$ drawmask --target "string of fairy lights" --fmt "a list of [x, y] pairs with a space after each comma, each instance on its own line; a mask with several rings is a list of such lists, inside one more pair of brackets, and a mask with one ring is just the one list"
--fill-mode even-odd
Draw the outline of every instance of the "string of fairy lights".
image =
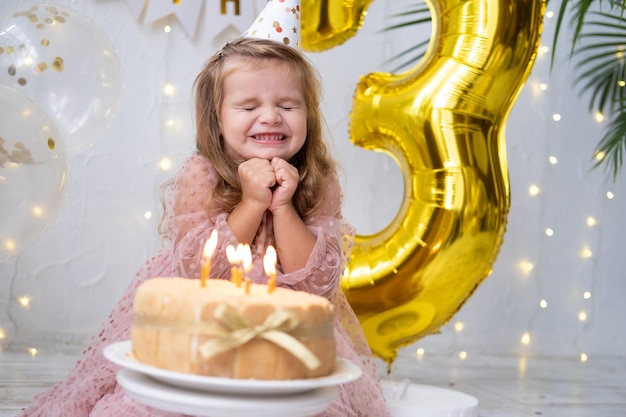
[[[162, 118], [161, 131], [163, 137], [180, 136], [183, 130], [182, 136], [190, 137], [191, 133], [187, 132], [192, 127], [186, 126], [185, 117], [179, 117], [171, 111], [162, 110], [158, 116]], [[537, 310], [529, 320], [528, 328], [519, 330], [519, 345], [524, 346], [531, 346], [534, 338], [531, 328], [537, 314], [546, 309], [551, 305], [549, 296], [541, 294], [535, 302]], [[517, 260], [516, 268], [522, 278], [526, 279], [537, 278], [537, 272], [541, 265], [541, 259], [522, 258]], [[169, 175], [175, 164], [167, 145], [161, 150], [163, 154], [156, 162], [159, 170]], [[549, 83], [539, 80], [532, 74], [526, 85], [535, 95], [540, 96], [549, 91]], [[16, 303], [19, 307], [27, 311], [31, 305], [32, 299], [28, 294], [12, 294], [12, 298], [7, 309], [7, 315], [11, 317], [9, 309]], [[167, 80], [161, 90], [162, 97], [161, 104], [173, 100], [176, 95], [177, 86], [174, 81]], [[595, 248], [589, 244], [585, 244], [576, 256], [584, 260], [592, 260], [599, 248]], [[446, 327], [451, 328], [454, 333], [458, 334], [467, 331], [467, 323], [453, 319]], [[542, 186], [537, 183], [530, 183], [527, 188], [528, 197], [535, 198], [542, 195]], [[583, 325], [590, 319], [590, 309], [582, 307], [578, 310], [576, 319]], [[593, 284], [579, 294], [579, 298], [588, 306], [593, 298], [592, 290]], [[559, 232], [554, 226], [545, 226], [540, 232], [547, 240], [555, 237]], [[597, 228], [599, 224], [598, 216], [588, 215], [585, 220], [584, 228], [592, 229]], [[10, 330], [0, 324], [0, 343], [10, 343]], [[548, 46], [542, 45], [538, 52], [537, 63], [548, 58], [551, 50]], [[555, 154], [548, 154], [545, 162], [550, 166], [555, 167], [559, 164], [559, 156]], [[416, 343], [415, 354], [418, 360], [422, 359], [427, 353], [425, 348]], [[461, 361], [467, 359], [469, 354], [467, 349], [460, 349], [455, 353]], [[146, 221], [152, 221], [155, 216], [152, 209], [146, 209], [143, 216]], [[550, 116], [552, 123], [559, 123], [563, 120], [561, 114], [555, 113]], [[25, 348], [32, 356], [36, 356], [40, 350], [36, 345]], [[607, 200], [612, 200], [616, 197], [612, 190], [606, 190], [603, 197]], [[585, 363], [589, 358], [584, 349], [580, 349], [579, 360]], [[604, 116], [599, 113], [592, 115], [594, 121], [601, 124], [604, 120]], [[169, 23], [162, 28], [167, 35], [171, 34], [175, 30]], [[545, 16], [547, 23], [553, 16], [553, 12], [548, 11]], [[604, 154], [598, 153], [594, 156], [600, 161], [604, 158]], [[619, 80], [620, 86], [626, 86], [625, 81]], [[166, 79], [168, 70], [166, 65], [165, 74]], [[186, 105], [184, 111], [190, 110]], [[14, 321], [11, 325], [15, 326]]]

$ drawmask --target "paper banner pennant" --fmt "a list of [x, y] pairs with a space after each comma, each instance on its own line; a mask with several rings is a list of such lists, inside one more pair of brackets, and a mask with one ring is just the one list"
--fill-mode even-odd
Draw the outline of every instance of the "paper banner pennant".
[[[267, 0], [155, 0], [125, 0], [134, 16], [137, 20], [147, 24], [173, 14], [189, 38], [193, 39], [200, 24], [209, 37], [213, 38], [229, 26], [233, 26], [240, 33], [244, 32], [254, 20], [259, 11], [265, 7]], [[204, 21], [200, 21], [203, 14], [205, 15]]]
[[257, 1], [243, 0], [205, 0], [206, 14], [206, 18], [203, 29], [209, 37], [213, 38], [229, 26], [231, 26], [239, 33], [243, 33], [250, 25], [254, 20], [260, 10], [265, 6], [266, 0]]

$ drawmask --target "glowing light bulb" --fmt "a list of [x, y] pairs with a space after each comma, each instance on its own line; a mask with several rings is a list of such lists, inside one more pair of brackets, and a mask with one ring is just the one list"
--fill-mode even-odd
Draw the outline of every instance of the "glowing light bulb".
[[425, 352], [426, 351], [422, 348], [418, 348], [416, 351], [416, 355], [418, 358], [422, 358], [424, 356]]
[[38, 349], [34, 348], [35, 347], [31, 347], [27, 349], [29, 350], [28, 351], [33, 357], [37, 355], [38, 353]]
[[588, 216], [586, 220], [586, 224], [590, 227], [592, 227], [596, 225], [597, 223], [596, 219], [594, 217], [590, 216]]
[[43, 207], [39, 206], [33, 206], [32, 209], [32, 214], [36, 217], [42, 217], [44, 213], [44, 211]]
[[626, 86], [626, 81], [622, 80], [619, 80], [618, 82], [618, 86], [621, 87], [622, 87]]
[[605, 117], [602, 112], [596, 112], [594, 116], [595, 121], [598, 122], [602, 122], [604, 121]]
[[148, 220], [152, 217], [152, 212], [150, 211], [148, 211], [144, 213], [144, 217], [147, 221]]
[[17, 300], [20, 304], [22, 307], [27, 308], [29, 307], [31, 300], [31, 298], [27, 296], [21, 296], [23, 297], [19, 297]]
[[579, 321], [584, 322], [587, 320], [587, 313], [585, 311], [581, 311], [578, 313], [578, 317]]
[[468, 355], [466, 351], [462, 351], [458, 353], [460, 354], [458, 355], [461, 360], [466, 360]]
[[528, 274], [534, 269], [534, 265], [532, 262], [525, 260], [519, 262], [519, 267], [522, 271], [524, 274]]
[[592, 257], [593, 256], [593, 252], [588, 247], [584, 247], [581, 253], [581, 255], [584, 259], [588, 259]]
[[461, 322], [456, 322], [454, 326], [455, 331], [460, 332], [464, 329], [464, 324]]
[[591, 297], [591, 292], [589, 291], [585, 291], [583, 294], [583, 298], [586, 299], [590, 299]]
[[614, 198], [614, 193], [610, 191], [607, 191], [606, 195], [607, 199], [609, 199], [610, 200]]
[[166, 33], [170, 33], [172, 29], [170, 25], [165, 25], [164, 28], [164, 32]]
[[175, 125], [175, 121], [172, 119], [167, 119], [165, 123], [167, 127], [171, 127], [170, 128], [174, 126]]
[[557, 122], [561, 120], [561, 115], [557, 113], [553, 114], [552, 117], [553, 121]]
[[16, 245], [14, 240], [8, 239], [10, 240], [5, 241], [5, 245], [4, 243], [5, 249], [6, 249], [10, 252], [12, 252], [16, 249]]
[[525, 345], [529, 345], [531, 340], [530, 336], [531, 335], [527, 332], [523, 334], [520, 340], [521, 343]]
[[548, 84], [546, 83], [540, 83], [539, 86], [539, 88], [543, 91], [547, 90], [548, 86]]
[[550, 164], [555, 165], [559, 162], [558, 161], [557, 157], [553, 156], [550, 156], [549, 159]]
[[598, 161], [602, 161], [604, 159], [605, 155], [605, 153], [601, 151], [599, 151], [595, 153], [595, 159]]
[[159, 162], [159, 168], [163, 171], [168, 171], [172, 168], [172, 164], [171, 160], [167, 157], [163, 157]]
[[580, 356], [580, 361], [583, 362], [587, 362], [588, 358], [587, 354], [583, 353], [581, 353]]
[[550, 228], [546, 228], [545, 231], [546, 236], [551, 237], [554, 235], [554, 230]]
[[554, 14], [555, 13], [551, 11], [547, 11], [549, 12], [546, 12], [545, 16], [547, 17], [545, 18], [552, 18]]
[[164, 89], [163, 90], [165, 95], [172, 96], [175, 94], [175, 87], [171, 84], [168, 83], [164, 85]]
[[545, 299], [541, 299], [539, 303], [540, 307], [543, 309], [547, 308], [548, 304], [546, 300]]
[[532, 184], [531, 186], [530, 184], [528, 191], [531, 196], [535, 196], [539, 194], [540, 192], [540, 188], [536, 185]]
[[6, 331], [5, 333], [4, 329], [0, 328], [0, 340], [5, 339], [6, 339]]

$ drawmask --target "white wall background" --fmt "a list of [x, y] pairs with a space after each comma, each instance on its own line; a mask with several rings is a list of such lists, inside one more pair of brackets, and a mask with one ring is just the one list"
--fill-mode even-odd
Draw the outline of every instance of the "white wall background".
[[[125, 0], [57, 0], [56, 4], [69, 6], [92, 20], [114, 43], [122, 65], [124, 84], [122, 103], [109, 130], [93, 147], [68, 159], [69, 171], [66, 193], [57, 220], [40, 239], [16, 257], [0, 264], [0, 347], [50, 349], [80, 348], [101, 323], [140, 265], [161, 246], [156, 230], [160, 215], [159, 188], [193, 149], [191, 84], [206, 59], [225, 41], [240, 33], [231, 29], [212, 37], [207, 34], [205, 6], [196, 37], [189, 39], [173, 16], [148, 25], [135, 20]], [[548, 54], [541, 53], [508, 120], [506, 129], [512, 200], [506, 235], [492, 273], [439, 335], [431, 335], [404, 349], [423, 347], [428, 351], [524, 353], [577, 357], [581, 354], [625, 356], [626, 338], [623, 321], [626, 316], [626, 260], [622, 244], [626, 226], [622, 213], [626, 205], [625, 173], [614, 183], [602, 170], [592, 171], [591, 155], [603, 128], [587, 111], [588, 100], [573, 89], [571, 64], [566, 58], [569, 44], [565, 38], [551, 73]], [[348, 138], [348, 119], [354, 89], [360, 75], [392, 69], [384, 60], [419, 40], [428, 38], [430, 27], [381, 34], [391, 14], [403, 11], [411, 0], [374, 0], [360, 33], [342, 45], [322, 53], [309, 53], [325, 80], [325, 111], [334, 136], [335, 151], [346, 172], [344, 213], [362, 235], [383, 229], [393, 217], [402, 197], [402, 175], [389, 157], [352, 146]], [[555, 18], [546, 18], [542, 45], [551, 46]], [[2, 0], [0, 14], [19, 4], [29, 5], [34, 1]], [[163, 157], [171, 158], [174, 167], [164, 172], [157, 165]], [[164, 83], [175, 85], [176, 93], [170, 97], [162, 94]], [[542, 190], [538, 196], [529, 196], [528, 187], [534, 184]], [[535, 269], [525, 274], [519, 262], [531, 262]], [[28, 308], [17, 302], [23, 295], [31, 298]], [[589, 259], [580, 255], [585, 247], [593, 252]], [[529, 345], [520, 341], [525, 332], [531, 336]], [[598, 220], [595, 226], [586, 225], [589, 215]], [[539, 91], [538, 83], [548, 83], [548, 90]], [[546, 227], [555, 230], [552, 238], [545, 235]], [[558, 164], [549, 164], [548, 157], [557, 156]], [[170, 34], [162, 31], [165, 24], [173, 26]], [[453, 327], [458, 321], [464, 324], [462, 332]], [[559, 123], [552, 119], [553, 113], [562, 114]], [[168, 119], [176, 120], [173, 128], [166, 125]], [[547, 302], [547, 308], [540, 308], [541, 299]], [[580, 320], [580, 312], [586, 313], [586, 320]]]

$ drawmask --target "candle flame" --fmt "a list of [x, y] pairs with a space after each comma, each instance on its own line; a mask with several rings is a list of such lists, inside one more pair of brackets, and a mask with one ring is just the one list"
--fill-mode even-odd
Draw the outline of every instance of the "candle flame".
[[243, 273], [240, 266], [241, 262], [240, 255], [241, 248], [239, 251], [232, 245], [228, 245], [226, 248], [226, 255], [231, 266], [231, 282], [235, 283], [238, 288], [240, 287], [243, 277], [242, 278]]
[[201, 288], [204, 288], [206, 286], [206, 282], [210, 274], [211, 263], [211, 259], [217, 245], [217, 230], [213, 229], [209, 238], [206, 242], [204, 247], [203, 256], [203, 263], [201, 267], [201, 271], [200, 278]]
[[229, 244], [226, 248], [226, 255], [228, 260], [231, 265], [235, 265], [239, 263], [240, 262], [237, 251], [234, 246], [230, 245]]
[[270, 245], [267, 249], [263, 260], [265, 273], [268, 277], [267, 288], [270, 295], [275, 290], [276, 284], [276, 269], [277, 255], [274, 247]]
[[277, 261], [277, 256], [274, 247], [270, 245], [267, 249], [263, 260], [265, 273], [269, 276], [275, 274], [276, 270], [275, 266]]
[[239, 259], [245, 272], [249, 272], [251, 268], [252, 263], [252, 259], [250, 247], [248, 244], [239, 244], [237, 248]]
[[217, 231], [218, 230], [214, 229], [211, 233], [210, 238], [206, 241], [203, 254], [205, 258], [206, 259], [207, 259], [211, 258], [216, 248], [217, 244]]

